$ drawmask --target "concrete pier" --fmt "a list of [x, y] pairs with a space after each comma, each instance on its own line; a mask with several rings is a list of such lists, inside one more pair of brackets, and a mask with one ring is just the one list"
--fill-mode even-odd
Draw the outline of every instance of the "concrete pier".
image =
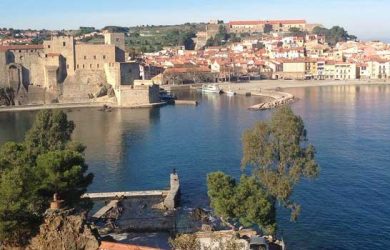
[[136, 197], [155, 196], [162, 196], [168, 192], [169, 191], [163, 190], [155, 190], [153, 191], [141, 191], [121, 192], [117, 192], [97, 193], [88, 193], [84, 194], [81, 198], [100, 199], [108, 199], [123, 198]]
[[[80, 198], [88, 198], [94, 200], [111, 200], [116, 201], [119, 199], [126, 199], [159, 198], [163, 199], [163, 204], [167, 210], [174, 210], [177, 206], [179, 201], [180, 195], [180, 187], [179, 176], [175, 172], [170, 175], [170, 190], [160, 190], [138, 191], [112, 192], [98, 193], [86, 193]], [[108, 208], [106, 212], [110, 210]], [[100, 209], [103, 211], [104, 208]], [[104, 207], [108, 207], [108, 205]]]
[[109, 211], [115, 207], [116, 207], [119, 201], [120, 200], [112, 200], [111, 202], [102, 208], [91, 217], [95, 219], [99, 219], [103, 216]]

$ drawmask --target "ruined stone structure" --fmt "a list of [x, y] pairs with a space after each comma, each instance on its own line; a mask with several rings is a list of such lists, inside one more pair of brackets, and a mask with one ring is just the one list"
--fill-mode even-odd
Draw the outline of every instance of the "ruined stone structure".
[[141, 79], [140, 65], [138, 63], [125, 61], [125, 38], [123, 33], [104, 33], [105, 40], [104, 44], [94, 44], [76, 43], [73, 36], [56, 36], [40, 45], [24, 45], [0, 47], [0, 85], [12, 87], [16, 90], [19, 104], [59, 102], [68, 103], [90, 102], [103, 85], [110, 84], [113, 89], [119, 106], [131, 106], [158, 102], [158, 86], [148, 85], [134, 88], [134, 80]]

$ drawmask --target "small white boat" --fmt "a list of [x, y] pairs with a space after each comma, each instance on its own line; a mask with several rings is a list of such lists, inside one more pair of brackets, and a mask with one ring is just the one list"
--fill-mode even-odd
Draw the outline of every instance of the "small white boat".
[[227, 96], [234, 96], [236, 93], [233, 91], [230, 90], [226, 91]]
[[221, 89], [217, 85], [213, 84], [206, 84], [202, 85], [202, 92], [209, 93], [221, 93]]

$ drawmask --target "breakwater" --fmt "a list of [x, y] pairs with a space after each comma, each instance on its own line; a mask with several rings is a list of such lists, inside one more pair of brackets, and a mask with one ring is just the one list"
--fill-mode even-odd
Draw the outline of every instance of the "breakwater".
[[265, 97], [263, 98], [267, 101], [248, 107], [249, 110], [258, 111], [271, 109], [290, 104], [298, 100], [295, 96], [289, 93], [277, 91], [278, 90], [267, 90], [256, 88], [248, 88], [249, 86], [238, 84], [230, 84], [226, 85], [221, 85], [223, 92], [225, 92], [229, 90], [234, 92], [240, 95], [248, 95]]
[[269, 101], [260, 103], [252, 106], [247, 109], [251, 110], [258, 111], [271, 109], [290, 104], [298, 100], [297, 99], [294, 95], [293, 95], [289, 93], [274, 91], [267, 91], [263, 92], [254, 92], [250, 94], [258, 96], [270, 97], [272, 99]]

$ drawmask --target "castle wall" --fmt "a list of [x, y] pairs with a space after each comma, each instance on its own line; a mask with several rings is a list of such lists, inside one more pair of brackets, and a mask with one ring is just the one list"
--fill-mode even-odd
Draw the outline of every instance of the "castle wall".
[[30, 80], [31, 81], [30, 84], [32, 84], [34, 86], [41, 87], [45, 87], [46, 83], [45, 82], [45, 76], [44, 71], [43, 60], [38, 60], [38, 61], [31, 65]]
[[[37, 63], [44, 55], [43, 50], [41, 49], [16, 49], [14, 50], [9, 50], [7, 53], [6, 60], [7, 64], [9, 64], [13, 63], [22, 65], [22, 81], [21, 83], [26, 87], [31, 84], [33, 83], [32, 71], [33, 65]], [[6, 67], [5, 77], [7, 77], [8, 72]]]
[[90, 100], [89, 95], [93, 95], [97, 93], [100, 89], [99, 84], [103, 84], [107, 83], [107, 80], [105, 72], [103, 69], [99, 70], [94, 70], [87, 69], [83, 70], [77, 70], [73, 76], [68, 76], [64, 82], [62, 86], [62, 95], [60, 99], [63, 102], [71, 102], [75, 103], [82, 102], [89, 102]]
[[159, 88], [157, 85], [151, 86], [133, 86], [127, 85], [129, 86], [121, 86], [120, 88], [119, 95], [117, 95], [118, 105], [124, 107], [131, 107], [150, 104], [151, 103], [158, 103], [159, 101]]
[[121, 81], [121, 85], [133, 85], [135, 79], [136, 80], [137, 80], [141, 79], [140, 74], [140, 67], [139, 63], [121, 63], [120, 66]]
[[7, 62], [6, 57], [8, 52], [6, 51], [0, 51], [0, 88], [8, 86], [7, 71], [7, 66], [6, 68]]
[[108, 45], [100, 44], [96, 45], [86, 44], [76, 44], [76, 69], [78, 70], [89, 69], [87, 70], [103, 69], [105, 63], [116, 63], [116, 49], [114, 45]]
[[112, 86], [117, 94], [117, 90], [118, 92], [120, 87], [121, 81], [121, 76], [120, 67], [120, 63], [108, 63], [104, 65], [104, 68], [107, 81], [108, 84], [112, 85]]

